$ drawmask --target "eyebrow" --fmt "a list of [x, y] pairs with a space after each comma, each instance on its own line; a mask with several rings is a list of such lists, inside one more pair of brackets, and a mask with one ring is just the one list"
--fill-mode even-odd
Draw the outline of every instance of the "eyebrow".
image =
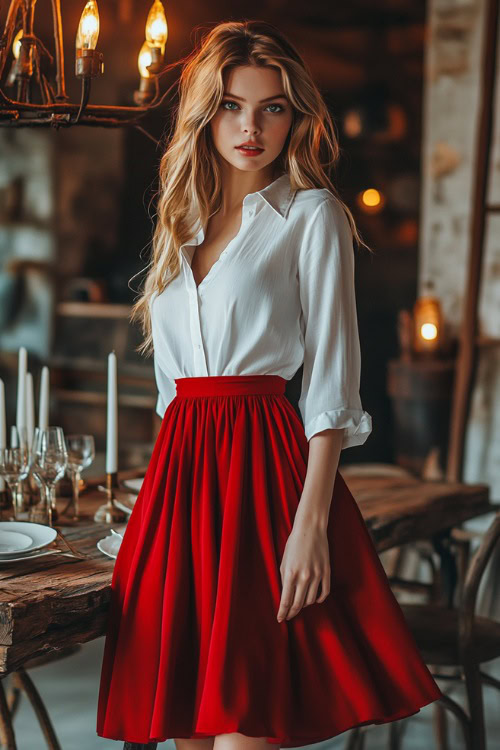
[[[261, 103], [279, 98], [286, 99], [288, 98], [283, 94], [281, 93], [276, 95], [265, 98], [259, 101], [261, 102]], [[225, 95], [223, 96], [233, 97], [231, 98], [242, 100], [240, 101], [245, 101], [245, 99], [236, 95], [227, 92], [223, 94]]]

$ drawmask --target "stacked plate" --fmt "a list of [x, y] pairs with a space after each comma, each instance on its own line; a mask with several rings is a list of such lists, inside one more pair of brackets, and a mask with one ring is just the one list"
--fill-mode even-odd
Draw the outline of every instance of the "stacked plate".
[[47, 525], [21, 521], [0, 521], [0, 565], [16, 561], [36, 558], [48, 553], [48, 547], [57, 538], [57, 531]]

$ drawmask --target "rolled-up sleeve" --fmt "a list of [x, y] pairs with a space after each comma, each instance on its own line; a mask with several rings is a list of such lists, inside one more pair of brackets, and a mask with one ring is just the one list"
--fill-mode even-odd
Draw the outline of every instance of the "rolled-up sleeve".
[[304, 357], [301, 393], [298, 404], [307, 440], [320, 431], [331, 428], [344, 429], [342, 449], [364, 443], [372, 430], [371, 416], [362, 407], [359, 391], [360, 383], [361, 359], [354, 282], [354, 255], [351, 229], [343, 207], [332, 197], [326, 197], [309, 218], [299, 250], [298, 271], [301, 306], [301, 327], [304, 340]]

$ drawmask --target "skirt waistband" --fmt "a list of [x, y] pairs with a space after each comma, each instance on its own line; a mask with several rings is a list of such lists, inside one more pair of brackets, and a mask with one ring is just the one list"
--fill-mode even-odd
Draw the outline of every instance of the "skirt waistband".
[[277, 375], [229, 375], [225, 376], [204, 376], [175, 378], [176, 397], [212, 396], [229, 395], [247, 395], [272, 394], [281, 395], [285, 393], [286, 379]]

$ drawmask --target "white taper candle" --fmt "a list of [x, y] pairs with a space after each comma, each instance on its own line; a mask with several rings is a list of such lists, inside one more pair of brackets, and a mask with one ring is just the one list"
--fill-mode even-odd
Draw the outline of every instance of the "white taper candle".
[[27, 351], [25, 347], [20, 347], [19, 351], [18, 366], [17, 406], [16, 419], [17, 428], [26, 427], [26, 384], [27, 362]]
[[48, 367], [44, 366], [42, 369], [41, 375], [39, 397], [39, 427], [42, 429], [47, 429], [49, 421], [49, 403], [50, 399], [49, 388], [50, 376]]
[[106, 473], [113, 473], [118, 471], [118, 417], [117, 400], [118, 396], [117, 391], [117, 361], [115, 352], [113, 351], [108, 356], [107, 406], [107, 433], [106, 456]]
[[32, 372], [27, 372], [26, 377], [26, 421], [28, 445], [31, 449], [35, 426], [35, 414], [34, 391]]
[[[5, 394], [5, 388], [3, 380], [0, 377], [0, 448], [4, 448], [7, 447], [6, 438], [7, 431], [6, 428], [6, 417]], [[0, 476], [0, 491], [4, 491], [6, 487], [4, 478]]]

